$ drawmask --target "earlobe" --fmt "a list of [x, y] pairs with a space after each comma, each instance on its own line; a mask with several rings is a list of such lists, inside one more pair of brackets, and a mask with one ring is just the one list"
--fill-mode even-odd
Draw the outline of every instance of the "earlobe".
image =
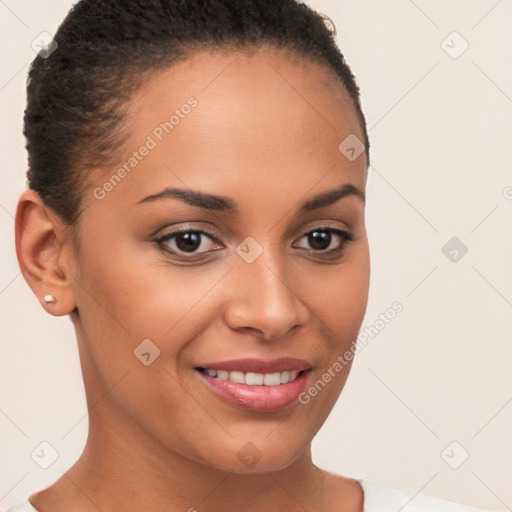
[[41, 199], [38, 193], [32, 190], [25, 190], [20, 197], [16, 210], [15, 227], [16, 253], [23, 276], [45, 310], [55, 316], [69, 315], [76, 307], [73, 290], [71, 285], [72, 279], [69, 273], [72, 269], [71, 253], [71, 247], [66, 241], [66, 231], [70, 228], [62, 223], [57, 216]]

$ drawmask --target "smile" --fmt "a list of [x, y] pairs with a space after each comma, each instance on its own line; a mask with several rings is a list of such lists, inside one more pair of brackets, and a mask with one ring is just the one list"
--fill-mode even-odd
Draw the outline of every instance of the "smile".
[[273, 360], [255, 359], [243, 359], [213, 363], [205, 363], [195, 368], [202, 381], [215, 396], [235, 407], [256, 412], [274, 412], [298, 403], [298, 396], [306, 387], [311, 368], [310, 364], [304, 360], [292, 358], [281, 358]]

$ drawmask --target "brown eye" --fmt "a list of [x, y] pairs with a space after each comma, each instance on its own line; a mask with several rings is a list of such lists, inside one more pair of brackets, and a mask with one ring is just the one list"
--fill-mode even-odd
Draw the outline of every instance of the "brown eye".
[[[155, 240], [163, 250], [180, 255], [181, 254], [201, 255], [214, 250], [219, 245], [213, 235], [203, 230], [197, 229], [181, 229], [166, 234]], [[203, 249], [200, 251], [197, 249]]]
[[199, 248], [201, 244], [201, 239], [202, 235], [197, 232], [189, 232], [187, 233], [181, 233], [175, 236], [176, 240], [176, 245], [179, 250], [186, 252], [193, 252]]
[[324, 250], [328, 248], [331, 242], [332, 236], [330, 232], [317, 230], [312, 232], [307, 235], [310, 246], [315, 250]]
[[[346, 231], [333, 228], [324, 227], [320, 228], [317, 228], [304, 234], [301, 239], [306, 239], [309, 246], [304, 248], [313, 252], [318, 252], [329, 253], [343, 250], [348, 243], [354, 239], [353, 235]], [[334, 247], [331, 246], [333, 243]]]

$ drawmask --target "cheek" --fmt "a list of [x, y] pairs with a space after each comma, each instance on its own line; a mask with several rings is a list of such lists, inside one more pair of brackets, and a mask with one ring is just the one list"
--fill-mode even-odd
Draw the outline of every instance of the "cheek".
[[325, 338], [337, 344], [348, 345], [356, 338], [365, 314], [368, 300], [369, 274], [369, 256], [366, 242], [358, 247], [343, 263], [335, 266], [326, 266], [316, 271], [314, 276], [299, 272], [302, 296], [310, 309], [314, 311], [320, 322], [320, 327]]
[[314, 280], [303, 278], [303, 288], [307, 290], [308, 306], [315, 314], [319, 334], [326, 344], [320, 344], [314, 349], [318, 356], [319, 364], [311, 379], [310, 385], [298, 400], [306, 412], [312, 427], [315, 432], [320, 428], [334, 406], [348, 378], [353, 361], [355, 344], [366, 310], [368, 296], [369, 274], [369, 254], [363, 250], [357, 256], [336, 267], [336, 270], [324, 270], [324, 275]]
[[[76, 290], [82, 332], [87, 356], [100, 375], [105, 388], [113, 386], [121, 376], [131, 370], [129, 380], [137, 383], [132, 399], [149, 393], [142, 401], [153, 399], [155, 390], [173, 388], [168, 371], [175, 375], [184, 355], [188, 354], [187, 347], [207, 326], [218, 313], [218, 305], [213, 298], [216, 286], [220, 284], [227, 269], [213, 266], [207, 268], [177, 267], [168, 263], [161, 257], [155, 257], [151, 250], [134, 247], [116, 247], [113, 242], [110, 246], [104, 245], [101, 254], [87, 253], [82, 260], [86, 263], [81, 270], [82, 279]], [[146, 367], [143, 363], [153, 361]], [[155, 374], [161, 366], [161, 371]]]
[[81, 272], [84, 278], [77, 288], [78, 298], [83, 310], [92, 312], [105, 322], [107, 328], [131, 333], [135, 339], [153, 336], [160, 338], [174, 328], [187, 314], [192, 307], [200, 302], [206, 291], [218, 281], [218, 272], [173, 266], [157, 253], [158, 249], [151, 246], [113, 240], [109, 245], [105, 245], [101, 254], [85, 254], [83, 259], [86, 263]]
[[106, 395], [110, 399], [100, 402], [106, 406], [115, 403], [116, 409], [121, 411], [134, 423], [172, 444], [182, 436], [193, 437], [199, 416], [200, 424], [206, 424], [212, 420], [183, 390], [177, 382], [175, 366], [178, 362], [180, 351], [197, 329], [197, 311], [201, 311], [201, 296], [219, 280], [211, 276], [200, 277], [191, 273], [172, 271], [170, 266], [159, 264], [155, 267], [146, 266], [138, 272], [133, 270], [142, 267], [139, 261], [126, 255], [112, 259], [90, 254], [83, 256], [88, 265], [82, 269], [82, 279], [76, 293], [80, 319], [82, 354], [89, 391], [97, 395], [97, 400]]

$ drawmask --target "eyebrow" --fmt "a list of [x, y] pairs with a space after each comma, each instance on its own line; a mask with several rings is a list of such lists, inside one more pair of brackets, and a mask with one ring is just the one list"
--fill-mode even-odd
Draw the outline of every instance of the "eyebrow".
[[[180, 200], [192, 206], [198, 207], [210, 210], [220, 211], [234, 214], [238, 213], [238, 208], [235, 202], [231, 199], [225, 196], [216, 195], [192, 190], [175, 188], [166, 188], [160, 192], [146, 197], [139, 201], [138, 204], [150, 202], [161, 199], [171, 198]], [[317, 209], [328, 206], [345, 197], [354, 196], [365, 202], [365, 195], [362, 191], [351, 184], [345, 184], [337, 188], [320, 193], [301, 203], [298, 207], [298, 212], [301, 214]]]

